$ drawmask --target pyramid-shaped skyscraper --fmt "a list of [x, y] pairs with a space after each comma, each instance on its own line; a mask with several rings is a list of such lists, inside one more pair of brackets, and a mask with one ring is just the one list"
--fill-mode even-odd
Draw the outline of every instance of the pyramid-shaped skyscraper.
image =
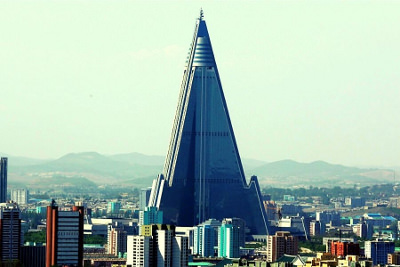
[[244, 219], [252, 234], [268, 234], [267, 219], [262, 203], [257, 177], [251, 177], [249, 185], [246, 181], [227, 107], [207, 28], [202, 13], [196, 23], [195, 31], [185, 69], [167, 157], [165, 163], [163, 172], [153, 183], [149, 206], [155, 206], [162, 210], [164, 215], [164, 223], [169, 223], [181, 226], [194, 226], [210, 218], [219, 219], [236, 217]]

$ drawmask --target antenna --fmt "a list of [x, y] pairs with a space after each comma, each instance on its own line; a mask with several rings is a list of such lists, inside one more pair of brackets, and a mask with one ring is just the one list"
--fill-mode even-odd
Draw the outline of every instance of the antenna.
[[204, 13], [202, 7], [200, 10], [200, 14], [199, 19], [200, 21], [203, 20], [204, 16]]

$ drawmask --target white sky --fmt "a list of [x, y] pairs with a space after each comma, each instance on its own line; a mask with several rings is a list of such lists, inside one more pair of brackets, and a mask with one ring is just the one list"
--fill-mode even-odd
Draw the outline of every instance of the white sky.
[[0, 153], [41, 158], [55, 158], [71, 152], [95, 151], [107, 154], [137, 152], [153, 155], [166, 155], [185, 62], [199, 10], [203, 8], [241, 156], [268, 161], [291, 159], [304, 162], [319, 160], [348, 165], [400, 166], [400, 1], [110, 1], [25, 1], [5, 0], [0, 2]]

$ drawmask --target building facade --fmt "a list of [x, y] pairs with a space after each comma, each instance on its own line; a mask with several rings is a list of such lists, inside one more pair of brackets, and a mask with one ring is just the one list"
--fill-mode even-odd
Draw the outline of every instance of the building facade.
[[139, 201], [139, 210], [144, 211], [148, 204], [150, 198], [151, 188], [151, 187], [147, 188], [143, 188], [140, 190]]
[[17, 205], [26, 205], [28, 202], [29, 191], [26, 189], [15, 189], [11, 190], [11, 200], [17, 203], [19, 204]]
[[371, 241], [365, 241], [365, 256], [372, 259], [374, 265], [380, 264], [384, 265], [387, 264], [388, 254], [390, 254], [394, 253], [395, 249], [395, 247], [394, 242], [381, 240], [377, 239], [379, 240]]
[[236, 258], [240, 257], [240, 250], [239, 235], [240, 235], [239, 231], [239, 227], [235, 225], [226, 223], [224, 223], [219, 227], [218, 234], [218, 257]]
[[161, 224], [163, 223], [163, 212], [157, 209], [159, 208], [155, 207], [145, 207], [145, 209], [139, 211], [139, 225]]
[[151, 236], [134, 235], [130, 235], [127, 239], [127, 265], [133, 267], [150, 267], [154, 266], [153, 263], [153, 240]]
[[19, 208], [17, 203], [0, 203], [0, 262], [4, 262], [15, 261], [19, 260], [20, 256], [21, 234], [21, 217]]
[[46, 267], [50, 267], [54, 265], [71, 266], [76, 266], [81, 267], [83, 263], [83, 227], [84, 207], [73, 206], [71, 211], [59, 211], [53, 200], [52, 205], [47, 207], [46, 252]]
[[326, 225], [320, 221], [316, 221], [314, 220], [310, 222], [310, 236], [320, 236], [325, 234], [326, 229]]
[[127, 266], [153, 266], [176, 267], [181, 267], [188, 266], [188, 258], [189, 254], [188, 245], [188, 238], [183, 236], [175, 236], [175, 226], [171, 225], [159, 224], [157, 225], [143, 225], [141, 228], [141, 234], [138, 236], [128, 236]]
[[390, 265], [400, 265], [400, 252], [395, 252], [393, 253], [389, 253], [388, 255], [387, 264]]
[[127, 238], [128, 234], [125, 230], [123, 226], [124, 225], [110, 225], [108, 226], [107, 237], [107, 250], [108, 254], [111, 254], [115, 256], [122, 255], [127, 252]]
[[348, 255], [355, 255], [359, 256], [360, 254], [360, 247], [358, 243], [348, 242], [332, 241], [330, 246], [331, 252], [332, 255], [343, 258], [347, 256]]
[[45, 267], [46, 261], [46, 246], [40, 245], [26, 245], [21, 247], [21, 251], [20, 260], [23, 265], [24, 266]]

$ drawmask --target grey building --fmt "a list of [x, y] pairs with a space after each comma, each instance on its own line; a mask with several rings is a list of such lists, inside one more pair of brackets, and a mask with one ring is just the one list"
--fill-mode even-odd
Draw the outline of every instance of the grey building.
[[148, 204], [148, 203], [150, 196], [151, 191], [151, 187], [147, 188], [143, 188], [140, 190], [139, 201], [139, 210], [144, 211]]

